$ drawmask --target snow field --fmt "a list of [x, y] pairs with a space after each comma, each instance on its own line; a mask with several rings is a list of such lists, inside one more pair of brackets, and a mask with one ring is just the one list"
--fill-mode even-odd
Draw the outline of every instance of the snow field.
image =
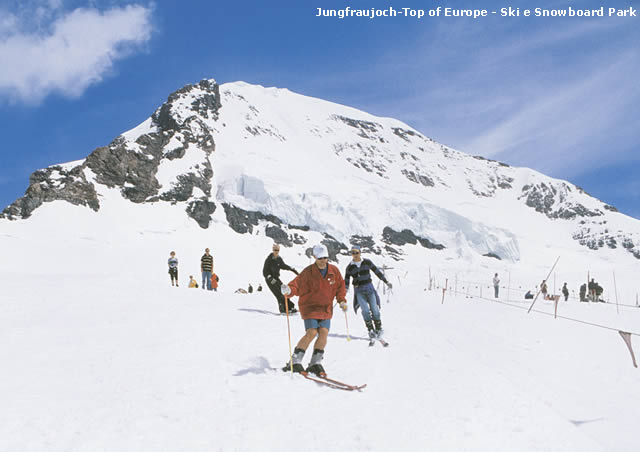
[[[383, 296], [382, 317], [390, 347], [368, 347], [363, 321], [348, 310], [351, 341], [347, 341], [344, 314], [336, 309], [324, 364], [331, 376], [350, 383], [369, 385], [361, 392], [350, 393], [327, 388], [277, 370], [288, 360], [286, 318], [278, 315], [275, 301], [269, 292], [241, 295], [224, 286], [216, 293], [195, 289], [169, 287], [168, 276], [139, 274], [139, 278], [95, 275], [16, 276], [7, 282], [0, 320], [0, 358], [11, 370], [1, 375], [0, 450], [300, 450], [423, 450], [427, 445], [434, 450], [634, 450], [632, 422], [640, 398], [637, 369], [632, 368], [628, 352], [618, 334], [483, 301], [447, 295], [442, 305], [440, 291], [424, 292], [420, 286], [397, 286], [389, 304]], [[614, 322], [621, 318], [637, 325], [640, 312], [627, 308], [618, 316], [611, 305], [565, 303], [563, 313]], [[303, 333], [301, 318], [292, 316], [290, 325], [293, 345]], [[539, 300], [536, 308], [551, 309]]]

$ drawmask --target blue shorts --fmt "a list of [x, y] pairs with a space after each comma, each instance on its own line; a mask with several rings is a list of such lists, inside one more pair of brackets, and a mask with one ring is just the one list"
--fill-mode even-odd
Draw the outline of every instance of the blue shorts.
[[326, 328], [328, 331], [330, 328], [331, 319], [304, 319], [304, 322], [305, 330], [311, 329], [324, 328]]

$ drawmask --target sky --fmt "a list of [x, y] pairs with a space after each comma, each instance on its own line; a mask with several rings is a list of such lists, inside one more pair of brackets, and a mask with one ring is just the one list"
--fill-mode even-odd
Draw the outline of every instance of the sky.
[[[312, 3], [296, 1], [191, 1], [187, 2], [95, 0], [0, 0], [0, 205], [0, 209], [24, 194], [31, 172], [53, 164], [77, 160], [148, 118], [171, 92], [207, 77], [222, 83], [240, 81], [267, 86], [275, 86], [364, 110], [375, 115], [400, 119], [431, 138], [463, 152], [531, 168], [575, 184], [623, 212], [640, 219], [640, 84], [636, 82], [640, 71], [640, 1], [511, 1], [461, 1], [440, 3], [428, 1], [320, 1]], [[346, 9], [398, 11], [397, 17], [317, 17], [318, 10], [339, 12]], [[604, 8], [604, 17], [535, 17], [535, 8], [566, 11], [569, 6], [580, 11]], [[487, 17], [444, 17], [444, 8], [487, 10]], [[426, 12], [423, 18], [402, 15], [403, 8]], [[500, 10], [510, 7], [521, 16], [503, 17]], [[609, 8], [627, 12], [627, 17], [609, 16]]]

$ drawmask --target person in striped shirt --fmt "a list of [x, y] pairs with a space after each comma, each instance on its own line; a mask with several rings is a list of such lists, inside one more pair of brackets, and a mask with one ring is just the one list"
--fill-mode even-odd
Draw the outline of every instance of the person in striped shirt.
[[213, 257], [211, 256], [209, 248], [205, 248], [205, 254], [201, 258], [202, 287], [202, 289], [213, 290], [212, 285], [211, 279], [213, 272]]
[[175, 286], [178, 287], [178, 259], [174, 256], [176, 256], [175, 250], [170, 252], [170, 257], [168, 260], [169, 274], [171, 279], [171, 283], [173, 287], [174, 285], [174, 280], [175, 282]]
[[371, 339], [382, 337], [383, 332], [381, 324], [381, 317], [379, 307], [379, 298], [377, 292], [373, 286], [370, 271], [371, 271], [391, 289], [392, 285], [386, 279], [384, 275], [375, 265], [371, 260], [361, 258], [361, 250], [359, 246], [354, 245], [351, 250], [352, 260], [346, 268], [344, 277], [346, 289], [349, 290], [350, 280], [353, 279], [354, 291], [354, 310], [357, 312], [358, 307], [361, 308], [364, 321]]

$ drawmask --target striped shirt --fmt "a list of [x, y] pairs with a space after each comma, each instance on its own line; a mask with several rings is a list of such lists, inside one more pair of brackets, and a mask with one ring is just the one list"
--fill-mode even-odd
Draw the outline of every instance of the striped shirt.
[[201, 271], [206, 272], [213, 272], [213, 257], [210, 255], [204, 254], [201, 259]]
[[361, 286], [372, 282], [370, 272], [373, 271], [379, 279], [386, 283], [388, 282], [381, 271], [370, 260], [366, 258], [357, 263], [352, 261], [347, 267], [345, 271], [345, 278], [344, 278], [346, 287], [348, 290], [350, 283], [350, 279], [353, 278], [354, 287]]
[[178, 264], [178, 259], [174, 257], [170, 258], [169, 257], [168, 262], [169, 268], [177, 268]]

